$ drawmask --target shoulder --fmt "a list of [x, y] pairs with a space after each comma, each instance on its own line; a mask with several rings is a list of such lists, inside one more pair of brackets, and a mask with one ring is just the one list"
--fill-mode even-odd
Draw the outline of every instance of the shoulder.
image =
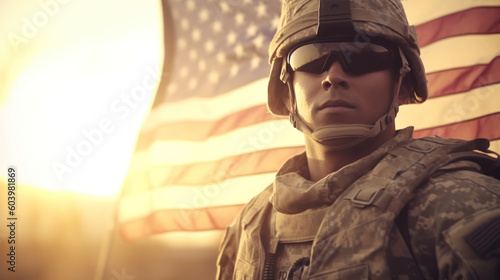
[[442, 219], [446, 220], [446, 216], [452, 222], [465, 216], [482, 210], [500, 206], [500, 181], [492, 177], [483, 174], [478, 171], [475, 163], [463, 161], [449, 165], [441, 169], [422, 184], [415, 192], [415, 196], [410, 202], [411, 210], [416, 214], [426, 216], [431, 216], [438, 215]]
[[415, 195], [408, 205], [408, 224], [411, 238], [411, 242], [417, 261], [424, 266], [423, 271], [430, 276], [450, 277], [450, 279], [460, 276], [470, 279], [478, 279], [482, 273], [495, 273], [494, 268], [500, 261], [495, 255], [500, 251], [498, 244], [499, 238], [484, 239], [484, 235], [500, 236], [500, 232], [496, 229], [500, 223], [500, 181], [478, 172], [475, 163], [463, 161], [447, 166], [440, 170], [425, 182], [415, 191]]

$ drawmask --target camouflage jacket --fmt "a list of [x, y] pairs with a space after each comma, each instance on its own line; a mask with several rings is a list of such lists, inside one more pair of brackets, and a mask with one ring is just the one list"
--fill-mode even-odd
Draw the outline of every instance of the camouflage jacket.
[[[357, 185], [364, 186], [378, 178], [365, 176], [373, 170], [381, 171], [395, 169], [382, 160], [395, 151], [411, 142], [412, 128], [399, 131], [397, 136], [370, 155], [347, 166], [317, 182], [308, 181], [301, 175], [308, 171], [305, 155], [301, 154], [287, 161], [277, 174], [274, 183], [252, 199], [230, 227], [226, 230], [218, 260], [218, 279], [263, 279], [277, 246], [276, 233], [285, 226], [289, 232], [298, 232], [312, 228], [313, 242], [310, 249], [310, 266], [301, 268], [292, 279], [499, 279], [500, 267], [500, 181], [480, 173], [480, 164], [466, 160], [453, 161], [428, 174], [408, 173], [415, 177], [424, 176], [415, 191], [409, 193], [408, 203], [397, 219], [397, 226], [393, 225], [394, 219], [385, 217], [389, 212], [380, 212], [380, 219], [376, 218], [364, 222], [362, 219], [378, 207], [335, 207], [337, 201], [349, 203], [353, 196], [352, 188]], [[342, 219], [357, 220], [361, 221], [358, 226], [344, 229]], [[323, 212], [318, 216], [313, 213]]]

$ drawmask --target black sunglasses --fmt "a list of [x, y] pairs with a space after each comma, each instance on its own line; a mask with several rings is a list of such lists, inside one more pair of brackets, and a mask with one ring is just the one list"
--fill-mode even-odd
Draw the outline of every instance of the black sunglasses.
[[299, 71], [314, 74], [320, 74], [328, 70], [335, 61], [339, 61], [343, 69], [347, 74], [354, 75], [360, 75], [393, 68], [394, 62], [394, 55], [390, 48], [376, 43], [346, 42], [309, 42], [309, 43], [301, 45], [291, 50], [287, 58], [287, 63], [293, 71]]

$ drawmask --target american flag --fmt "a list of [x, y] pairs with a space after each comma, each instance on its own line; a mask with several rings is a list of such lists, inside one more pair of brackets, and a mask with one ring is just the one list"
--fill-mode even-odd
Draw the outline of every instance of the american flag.
[[[274, 117], [266, 110], [267, 82], [269, 71], [267, 48], [278, 25], [281, 1], [247, 0], [164, 0], [166, 57], [163, 78], [153, 107], [141, 130], [123, 187], [119, 202], [118, 221], [121, 235], [127, 240], [134, 240], [152, 234], [170, 231], [193, 231], [219, 229], [226, 227], [249, 200], [272, 182], [275, 172], [288, 158], [304, 150], [302, 134], [292, 128], [287, 119]], [[427, 75], [430, 97], [424, 104], [403, 106], [397, 118], [397, 127], [415, 126], [415, 137], [438, 135], [443, 137], [469, 139], [483, 137], [493, 140], [492, 148], [500, 152], [500, 33], [500, 3], [496, 0], [461, 1], [457, 0], [405, 0], [404, 4], [410, 23], [416, 25]]]

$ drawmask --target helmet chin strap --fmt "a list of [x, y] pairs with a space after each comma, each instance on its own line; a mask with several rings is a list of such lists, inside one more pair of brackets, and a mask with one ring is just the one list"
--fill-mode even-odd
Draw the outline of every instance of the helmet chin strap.
[[[290, 78], [286, 79], [290, 95], [291, 108], [289, 117], [293, 126], [315, 141], [331, 151], [341, 150], [352, 147], [369, 138], [375, 137], [393, 123], [398, 111], [398, 97], [403, 77], [410, 71], [408, 63], [400, 48], [399, 51], [402, 60], [402, 66], [399, 71], [398, 83], [394, 86], [393, 99], [389, 107], [387, 113], [380, 117], [373, 125], [359, 124], [345, 124], [329, 125], [321, 127], [313, 131], [306, 123], [298, 113], [296, 106], [295, 94], [292, 82]], [[335, 141], [339, 139], [353, 139], [345, 144], [339, 144]]]

